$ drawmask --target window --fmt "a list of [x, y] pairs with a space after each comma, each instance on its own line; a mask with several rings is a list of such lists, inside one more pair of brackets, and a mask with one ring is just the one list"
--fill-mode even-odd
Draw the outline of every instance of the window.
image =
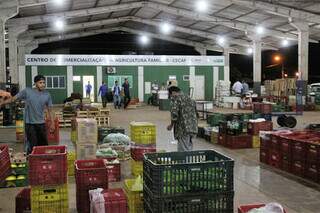
[[73, 76], [73, 81], [81, 81], [81, 77], [79, 76]]
[[64, 89], [65, 87], [65, 76], [47, 76], [45, 77], [46, 79], [46, 88], [49, 89]]
[[188, 75], [183, 75], [183, 81], [189, 81], [190, 80], [190, 76]]

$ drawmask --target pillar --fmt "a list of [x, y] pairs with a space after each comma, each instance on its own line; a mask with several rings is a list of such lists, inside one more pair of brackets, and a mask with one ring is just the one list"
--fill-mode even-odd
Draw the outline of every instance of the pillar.
[[213, 67], [213, 99], [216, 100], [216, 87], [218, 83], [219, 79], [219, 67]]
[[67, 66], [67, 97], [70, 97], [73, 92], [73, 66]]
[[227, 44], [223, 46], [224, 63], [224, 81], [230, 81], [230, 51], [229, 44], [228, 46]]
[[195, 70], [195, 66], [190, 66], [189, 69], [189, 87], [194, 89], [192, 90], [194, 91], [189, 90], [193, 93], [191, 97], [192, 98], [194, 98], [195, 82], [195, 77], [196, 75]]
[[139, 66], [138, 69], [138, 94], [139, 102], [143, 102], [144, 100], [144, 68], [143, 66]]
[[[30, 39], [19, 39], [18, 42], [18, 65], [24, 65], [25, 63], [25, 54], [29, 54], [30, 49], [33, 48], [37, 48], [38, 46], [36, 42], [32, 41], [31, 37]], [[28, 49], [28, 53], [27, 51]]]
[[10, 70], [11, 82], [15, 84], [17, 84], [19, 80], [18, 77], [18, 37], [21, 33], [25, 32], [28, 28], [27, 26], [20, 26], [18, 27], [10, 27], [9, 30], [9, 60]]
[[[6, 63], [5, 46], [5, 20], [7, 20], [3, 17], [0, 17], [0, 83], [5, 83], [6, 81]], [[1, 9], [0, 12], [1, 14]]]
[[289, 20], [291, 25], [295, 27], [298, 31], [298, 66], [299, 78], [297, 79], [301, 80], [301, 84], [303, 88], [302, 92], [303, 96], [306, 96], [307, 92], [308, 76], [308, 72], [309, 52], [309, 27], [308, 23], [302, 21], [296, 20], [291, 20], [293, 19]]
[[254, 39], [253, 42], [253, 91], [259, 95], [261, 95], [261, 71], [262, 73], [261, 66], [261, 40], [259, 39]]

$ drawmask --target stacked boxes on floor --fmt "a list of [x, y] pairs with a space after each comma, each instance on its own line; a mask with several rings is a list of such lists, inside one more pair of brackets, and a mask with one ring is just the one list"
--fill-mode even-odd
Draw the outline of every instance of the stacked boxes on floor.
[[11, 174], [11, 167], [10, 160], [9, 149], [8, 145], [0, 145], [0, 185], [4, 185], [7, 177]]
[[138, 176], [138, 175], [142, 176], [143, 168], [143, 156], [144, 152], [155, 152], [156, 150], [156, 127], [154, 124], [146, 122], [131, 122], [130, 125], [131, 139], [135, 144], [131, 149], [131, 158], [132, 156], [131, 165], [132, 173], [134, 176]]
[[103, 159], [95, 159], [91, 160], [75, 160], [75, 167], [76, 189], [76, 201], [77, 211], [80, 213], [90, 213], [90, 205], [89, 190], [98, 189], [96, 188], [108, 189], [108, 178], [106, 165]]
[[261, 114], [261, 117], [265, 119], [267, 121], [272, 121], [272, 113], [273, 105], [269, 103], [259, 103], [255, 102], [257, 103], [253, 103], [253, 112], [257, 114]]
[[29, 188], [24, 188], [16, 195], [15, 202], [15, 212], [18, 213], [22, 213], [31, 212], [31, 203], [30, 199], [31, 189]]
[[97, 145], [98, 140], [97, 137], [98, 135], [97, 122], [94, 118], [77, 118], [76, 121], [76, 135], [77, 139], [76, 144], [76, 155], [78, 160], [91, 159], [95, 159], [96, 157]]
[[53, 213], [66, 213], [69, 211], [68, 206], [68, 196], [67, 173], [67, 151], [66, 146], [35, 146], [32, 152], [29, 156], [29, 182], [31, 186], [31, 209], [33, 213], [40, 213], [44, 212]]
[[178, 152], [162, 153], [151, 153], [145, 154], [144, 160], [143, 183], [144, 209], [146, 213], [177, 212], [233, 212], [233, 199], [234, 195], [233, 174], [234, 161], [226, 156], [212, 150], [206, 150], [204, 151]]
[[248, 134], [252, 135], [252, 148], [259, 148], [260, 146], [260, 139], [259, 132], [262, 131], [272, 131], [273, 129], [273, 125], [272, 121], [267, 121], [259, 119], [255, 119], [257, 120], [250, 120], [248, 123]]
[[260, 160], [262, 162], [304, 178], [306, 178], [317, 183], [320, 183], [320, 166], [319, 162], [320, 158], [320, 136], [319, 132], [313, 131], [278, 131], [276, 132], [268, 132], [261, 135]]

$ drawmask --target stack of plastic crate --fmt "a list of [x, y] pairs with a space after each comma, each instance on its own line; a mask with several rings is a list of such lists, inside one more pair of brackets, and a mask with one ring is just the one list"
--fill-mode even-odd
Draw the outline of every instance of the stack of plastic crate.
[[91, 160], [75, 160], [75, 167], [76, 189], [76, 201], [77, 211], [80, 213], [90, 213], [90, 207], [89, 190], [98, 189], [96, 188], [108, 189], [108, 178], [106, 165], [103, 159], [95, 159]]
[[146, 213], [171, 212], [169, 213], [182, 212], [233, 212], [233, 199], [234, 195], [233, 172], [234, 162], [232, 159], [212, 150], [205, 150], [203, 151], [180, 152], [160, 153], [149, 153], [144, 155], [143, 170], [143, 189], [144, 209]]
[[31, 186], [31, 209], [33, 213], [53, 212], [60, 213], [68, 213], [68, 196], [67, 173], [67, 150], [66, 146], [35, 146], [32, 152], [29, 156], [29, 182]]
[[95, 159], [96, 159], [96, 155], [98, 139], [97, 137], [98, 135], [97, 121], [93, 118], [77, 118], [76, 121], [76, 130], [77, 134], [76, 138], [76, 156], [78, 160]]
[[11, 173], [11, 171], [10, 158], [8, 145], [0, 145], [0, 185], [3, 185], [5, 181], [5, 180]]
[[146, 152], [155, 152], [156, 150], [156, 127], [154, 124], [147, 122], [131, 122], [130, 125], [131, 139], [135, 144], [135, 145], [131, 147], [131, 156], [132, 158], [131, 163], [131, 167], [132, 173], [135, 177], [136, 176], [142, 175], [143, 169], [143, 154]]

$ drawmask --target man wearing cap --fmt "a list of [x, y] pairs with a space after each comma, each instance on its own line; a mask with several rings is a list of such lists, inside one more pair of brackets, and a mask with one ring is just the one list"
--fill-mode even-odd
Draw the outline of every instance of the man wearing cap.
[[48, 118], [50, 122], [50, 130], [52, 133], [55, 129], [54, 122], [52, 122], [51, 115], [52, 100], [50, 95], [45, 89], [45, 77], [42, 75], [37, 75], [34, 79], [35, 88], [27, 88], [19, 92], [16, 96], [8, 98], [4, 101], [0, 101], [0, 107], [5, 104], [13, 102], [17, 100], [21, 100], [25, 101], [25, 130], [27, 138], [27, 154], [30, 154], [34, 146], [43, 146], [48, 145], [44, 116], [44, 111], [48, 109]]
[[196, 105], [195, 101], [188, 96], [183, 93], [177, 85], [177, 81], [172, 81], [168, 86], [169, 95], [171, 100], [171, 110], [170, 108], [171, 116], [171, 124], [167, 128], [168, 131], [171, 131], [174, 127], [174, 136], [176, 140], [178, 140], [177, 150], [180, 152], [185, 151], [191, 151], [193, 148], [192, 138], [197, 134], [198, 130], [198, 121], [196, 109]]

